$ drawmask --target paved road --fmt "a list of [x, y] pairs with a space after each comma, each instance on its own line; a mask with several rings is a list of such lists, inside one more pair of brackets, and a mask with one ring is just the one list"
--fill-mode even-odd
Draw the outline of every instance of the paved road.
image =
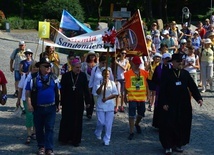
[[[115, 120], [113, 125], [111, 142], [109, 146], [103, 146], [101, 141], [97, 140], [93, 134], [96, 123], [95, 114], [90, 122], [85, 116], [83, 123], [83, 133], [81, 146], [77, 148], [68, 145], [66, 146], [62, 146], [57, 142], [57, 138], [59, 129], [60, 113], [57, 114], [55, 129], [55, 154], [62, 155], [114, 155], [128, 155], [132, 154], [141, 155], [160, 155], [164, 153], [158, 139], [158, 131], [151, 126], [152, 116], [152, 112], [146, 112], [146, 116], [141, 123], [143, 131], [142, 134], [135, 134], [134, 140], [131, 141], [127, 140], [128, 132], [128, 120], [127, 113], [119, 113], [115, 115]], [[20, 118], [15, 118], [13, 115], [16, 99], [12, 97], [14, 90], [14, 82], [12, 73], [9, 70], [9, 57], [13, 49], [15, 49], [18, 45], [18, 39], [24, 39], [27, 43], [27, 47], [35, 51], [37, 47], [36, 41], [38, 40], [36, 31], [13, 31], [10, 33], [0, 31], [0, 69], [3, 70], [8, 80], [8, 92], [9, 96], [7, 104], [4, 106], [0, 106], [0, 155], [26, 155], [35, 154], [37, 150], [36, 141], [34, 141], [29, 145], [24, 144], [26, 137], [26, 130], [24, 124], [24, 116]], [[194, 100], [192, 104], [193, 108], [192, 134], [190, 144], [184, 147], [185, 151], [182, 153], [185, 155], [210, 155], [214, 154], [214, 146], [213, 148], [214, 140], [214, 132], [213, 128], [214, 124], [214, 104], [213, 93], [209, 92], [203, 93], [204, 105], [200, 108]], [[61, 63], [66, 62], [66, 55], [60, 53]], [[41, 46], [39, 46], [38, 54], [41, 52]], [[173, 153], [173, 155], [179, 155], [179, 153]], [[37, 56], [35, 60], [39, 60]]]

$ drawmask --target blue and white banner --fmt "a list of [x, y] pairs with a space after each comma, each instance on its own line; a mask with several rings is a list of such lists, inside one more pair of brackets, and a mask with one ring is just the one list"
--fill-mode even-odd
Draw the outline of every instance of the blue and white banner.
[[[84, 50], [88, 51], [93, 50], [99, 52], [107, 52], [107, 49], [104, 48], [104, 43], [102, 39], [103, 34], [104, 35], [108, 28], [96, 31], [94, 31], [90, 33], [85, 33], [85, 34], [70, 38], [65, 36], [65, 35], [56, 29], [52, 27], [51, 26], [52, 31], [51, 36], [49, 40], [47, 39], [44, 40], [44, 44], [49, 46], [53, 46], [61, 48], [77, 50]], [[114, 48], [110, 48], [109, 51], [112, 52], [116, 50], [115, 47]]]
[[82, 23], [81, 23], [77, 20], [69, 13], [65, 10], [63, 10], [60, 24], [60, 28], [69, 30], [78, 31], [82, 31], [86, 33], [94, 32], [92, 30]]

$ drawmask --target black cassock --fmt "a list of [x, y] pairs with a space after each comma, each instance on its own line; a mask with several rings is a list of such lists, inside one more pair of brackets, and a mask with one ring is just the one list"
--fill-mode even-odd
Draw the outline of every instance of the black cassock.
[[[61, 81], [61, 96], [62, 114], [62, 118], [61, 118], [59, 134], [58, 140], [63, 143], [68, 143], [77, 144], [81, 143], [82, 131], [82, 123], [84, 108], [84, 103], [86, 104], [90, 104], [90, 97], [87, 80], [85, 73], [81, 72], [80, 71], [79, 75], [76, 75], [71, 71], [64, 74], [63, 75]], [[73, 89], [73, 87], [74, 86], [77, 88]], [[73, 81], [72, 79], [73, 76]]]
[[[160, 115], [159, 138], [161, 143], [164, 148], [172, 148], [176, 146], [180, 147], [185, 145], [189, 143], [190, 137], [192, 117], [191, 95], [197, 101], [202, 100], [200, 93], [194, 81], [188, 71], [184, 70], [169, 69], [168, 71], [164, 73], [161, 83], [160, 87], [160, 91], [158, 100], [158, 104], [160, 111]], [[163, 110], [163, 105], [168, 105], [169, 107], [168, 111]]]

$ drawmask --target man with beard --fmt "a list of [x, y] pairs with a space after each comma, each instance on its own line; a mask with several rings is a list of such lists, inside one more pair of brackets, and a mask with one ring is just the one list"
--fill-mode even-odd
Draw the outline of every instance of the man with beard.
[[62, 75], [61, 84], [61, 98], [62, 112], [62, 116], [60, 124], [59, 136], [58, 139], [62, 144], [66, 144], [71, 143], [73, 146], [78, 147], [81, 142], [82, 132], [82, 120], [84, 108], [84, 102], [85, 102], [87, 109], [90, 105], [90, 100], [91, 102], [90, 96], [87, 79], [86, 74], [80, 71], [81, 69], [81, 63], [78, 59], [74, 59], [72, 62], [72, 71], [66, 72], [66, 73]]
[[193, 97], [198, 103], [201, 107], [203, 102], [199, 91], [194, 81], [191, 77], [188, 71], [181, 69], [182, 63], [182, 56], [179, 54], [173, 54], [171, 60], [173, 67], [166, 72], [164, 74], [161, 82], [160, 89], [158, 104], [160, 111], [159, 137], [162, 145], [165, 150], [166, 155], [170, 155], [172, 153], [172, 149], [177, 152], [183, 152], [183, 149], [181, 147], [189, 143], [190, 137], [192, 117], [192, 111], [190, 91]]

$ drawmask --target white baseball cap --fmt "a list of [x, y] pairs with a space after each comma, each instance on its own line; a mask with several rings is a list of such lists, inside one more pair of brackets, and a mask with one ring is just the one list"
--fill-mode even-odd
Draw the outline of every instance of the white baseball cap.
[[19, 41], [19, 45], [24, 45], [25, 43], [25, 41]]
[[162, 55], [162, 59], [163, 57], [164, 59], [168, 57], [171, 58], [171, 54], [169, 53], [165, 53]]
[[180, 43], [182, 44], [183, 43], [187, 43], [186, 39], [181, 39]]
[[165, 30], [161, 33], [164, 35], [169, 34], [169, 31], [167, 30]]

